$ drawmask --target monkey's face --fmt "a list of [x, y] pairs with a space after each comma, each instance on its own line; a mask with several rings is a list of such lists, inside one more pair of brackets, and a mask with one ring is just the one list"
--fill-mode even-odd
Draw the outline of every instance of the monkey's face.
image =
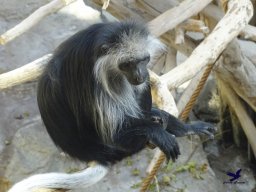
[[150, 60], [150, 56], [148, 55], [142, 58], [134, 58], [130, 60], [123, 62], [119, 64], [119, 68], [123, 75], [126, 77], [130, 84], [135, 85], [139, 85], [145, 82], [147, 79], [149, 75], [147, 69], [147, 64], [148, 64]]

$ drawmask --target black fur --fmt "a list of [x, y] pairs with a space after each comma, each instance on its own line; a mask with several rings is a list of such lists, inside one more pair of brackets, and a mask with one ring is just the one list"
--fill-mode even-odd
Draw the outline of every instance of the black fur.
[[[108, 54], [108, 50], [122, 42], [120, 37], [124, 33], [128, 34], [132, 31], [143, 37], [150, 35], [145, 27], [132, 22], [113, 22], [115, 23], [96, 24], [84, 30], [79, 32], [60, 45], [49, 62], [38, 84], [38, 103], [41, 115], [48, 132], [55, 144], [68, 154], [73, 157], [83, 161], [96, 161], [104, 165], [118, 161], [143, 149], [149, 141], [153, 143], [157, 146], [165, 153], [168, 158], [176, 159], [180, 153], [178, 145], [173, 135], [179, 136], [183, 136], [193, 129], [203, 133], [211, 135], [212, 130], [212, 126], [208, 124], [194, 124], [192, 125], [184, 124], [174, 117], [163, 111], [156, 109], [152, 109], [152, 102], [149, 82], [147, 82], [147, 88], [142, 92], [136, 91], [136, 99], [142, 111], [141, 118], [137, 118], [125, 116], [123, 123], [118, 126], [111, 142], [104, 142], [97, 130], [95, 126], [95, 118], [92, 114], [94, 113], [96, 99], [99, 93], [103, 88], [101, 84], [95, 78], [93, 70], [95, 63], [99, 57]], [[155, 116], [158, 116], [167, 122], [167, 129], [163, 129], [162, 123], [154, 122], [150, 118]]]

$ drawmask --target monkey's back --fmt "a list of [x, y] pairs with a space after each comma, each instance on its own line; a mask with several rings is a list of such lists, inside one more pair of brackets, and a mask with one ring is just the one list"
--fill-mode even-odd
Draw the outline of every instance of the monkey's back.
[[37, 98], [39, 109], [42, 119], [49, 134], [55, 144], [68, 154], [73, 157], [83, 161], [97, 161], [103, 164], [112, 163], [123, 158], [128, 155], [123, 151], [118, 149], [114, 146], [104, 143], [96, 131], [95, 122], [97, 119], [94, 114], [95, 102], [95, 90], [97, 87], [93, 72], [95, 59], [94, 56], [98, 54], [95, 50], [95, 38], [105, 24], [97, 24], [85, 30], [79, 32], [61, 44], [55, 52], [52, 58], [49, 62], [38, 82], [38, 87]]

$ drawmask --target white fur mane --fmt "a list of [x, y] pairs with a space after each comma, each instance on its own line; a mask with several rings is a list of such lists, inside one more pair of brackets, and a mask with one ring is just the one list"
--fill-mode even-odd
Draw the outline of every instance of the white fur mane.
[[101, 84], [104, 90], [96, 98], [96, 104], [95, 117], [99, 117], [99, 119], [95, 119], [95, 125], [98, 129], [97, 131], [101, 136], [103, 140], [107, 142], [111, 142], [111, 139], [118, 126], [122, 124], [125, 116], [129, 116], [139, 118], [141, 114], [141, 110], [136, 101], [135, 91], [143, 91], [146, 87], [146, 83], [136, 86], [131, 85], [126, 79], [125, 77], [117, 77], [116, 82], [120, 81], [121, 89], [119, 92], [113, 91], [113, 85], [109, 84], [107, 70], [114, 72], [110, 74], [116, 74], [120, 73], [118, 66], [119, 62], [125, 61], [130, 58], [141, 58], [146, 55], [150, 55], [152, 61], [155, 55], [160, 51], [165, 50], [163, 44], [157, 39], [151, 36], [146, 37], [142, 38], [136, 33], [130, 36], [124, 35], [122, 37], [122, 44], [108, 51], [109, 53], [99, 58], [95, 64], [94, 71], [95, 77], [99, 84]]

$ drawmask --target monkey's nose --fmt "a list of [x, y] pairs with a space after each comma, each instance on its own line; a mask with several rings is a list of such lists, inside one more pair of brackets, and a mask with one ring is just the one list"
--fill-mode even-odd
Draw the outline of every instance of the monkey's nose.
[[144, 81], [143, 77], [139, 76], [137, 78], [136, 76], [136, 80], [138, 83], [142, 83]]

